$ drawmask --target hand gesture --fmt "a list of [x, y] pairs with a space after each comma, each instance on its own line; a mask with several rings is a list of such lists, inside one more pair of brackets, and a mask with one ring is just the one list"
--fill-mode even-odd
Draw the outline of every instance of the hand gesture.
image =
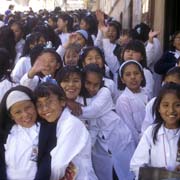
[[70, 163], [66, 169], [66, 171], [64, 177], [59, 180], [74, 180], [77, 173], [77, 171], [75, 166], [71, 161]]
[[153, 31], [151, 30], [148, 35], [149, 36], [149, 40], [152, 44], [153, 42], [153, 38], [161, 33], [159, 32], [161, 31]]

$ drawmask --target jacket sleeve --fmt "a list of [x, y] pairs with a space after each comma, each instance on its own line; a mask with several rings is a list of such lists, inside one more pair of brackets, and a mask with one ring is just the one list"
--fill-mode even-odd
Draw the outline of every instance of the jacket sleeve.
[[150, 154], [152, 134], [152, 126], [148, 128], [143, 135], [133, 155], [130, 163], [130, 170], [133, 171], [136, 177], [137, 180], [138, 178], [139, 172], [139, 168], [143, 166], [148, 165], [150, 162]]
[[154, 67], [154, 71], [159, 74], [162, 75], [166, 74], [166, 73], [168, 70], [176, 65], [176, 57], [175, 59], [174, 54], [168, 51], [169, 52], [165, 52], [162, 56], [157, 62]]
[[95, 119], [102, 116], [104, 114], [108, 111], [109, 111], [109, 108], [112, 108], [111, 104], [113, 104], [111, 94], [108, 88], [101, 88], [95, 98], [94, 97], [90, 104], [87, 105], [89, 106], [82, 107], [82, 113], [83, 111], [82, 118], [89, 119]]

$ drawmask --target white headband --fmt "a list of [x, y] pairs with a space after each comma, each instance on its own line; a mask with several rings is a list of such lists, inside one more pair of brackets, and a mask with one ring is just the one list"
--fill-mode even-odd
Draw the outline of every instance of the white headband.
[[142, 65], [138, 62], [134, 60], [128, 60], [124, 62], [123, 62], [120, 67], [119, 70], [119, 76], [122, 77], [122, 70], [125, 65], [129, 63], [133, 63], [137, 64], [142, 71], [143, 71], [143, 69]]
[[12, 91], [8, 96], [6, 100], [6, 106], [8, 110], [13, 104], [14, 104], [21, 101], [27, 100], [31, 100], [29, 96], [23, 92], [16, 90], [14, 91]]

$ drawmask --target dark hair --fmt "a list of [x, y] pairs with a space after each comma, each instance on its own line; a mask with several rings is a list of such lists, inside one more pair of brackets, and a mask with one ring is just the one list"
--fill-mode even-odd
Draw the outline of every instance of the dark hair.
[[26, 36], [25, 44], [23, 50], [22, 56], [21, 57], [29, 55], [31, 49], [30, 46], [32, 44], [36, 44], [39, 40], [41, 36], [44, 36], [40, 33], [38, 32], [34, 32]]
[[13, 32], [8, 26], [4, 26], [0, 28], [0, 47], [2, 48], [6, 48], [9, 52], [9, 53], [11, 60], [11, 68], [9, 69], [13, 69], [13, 68], [15, 64], [14, 63], [16, 55], [15, 44], [16, 46], [15, 37]]
[[67, 21], [67, 30], [68, 32], [72, 32], [73, 28], [73, 18], [69, 15], [67, 13], [63, 13], [59, 15], [58, 19], [62, 19], [63, 21]]
[[86, 79], [88, 73], [96, 73], [99, 77], [101, 81], [100, 88], [104, 86], [103, 75], [103, 70], [96, 64], [90, 64], [86, 65], [83, 69], [83, 71], [82, 78], [83, 76], [82, 80], [83, 84], [82, 82], [83, 95], [86, 97], [89, 97], [89, 94], [85, 87], [85, 83]]
[[103, 64], [104, 64], [103, 69], [104, 74], [103, 72], [104, 76], [105, 74], [105, 63], [106, 65], [105, 61], [105, 57], [103, 52], [99, 47], [95, 46], [90, 46], [83, 48], [80, 53], [79, 64], [80, 67], [83, 68], [83, 64], [84, 62], [86, 57], [90, 51], [94, 50], [101, 56]]
[[5, 139], [3, 140], [5, 140], [11, 128], [15, 123], [14, 119], [13, 121], [10, 115], [10, 110], [7, 109], [6, 104], [7, 98], [10, 93], [14, 91], [19, 91], [23, 92], [28, 95], [33, 103], [35, 104], [35, 101], [33, 93], [30, 89], [24, 86], [19, 85], [17, 86], [12, 88], [7, 91], [4, 95], [0, 104], [0, 131], [2, 131], [5, 137]]
[[125, 68], [129, 65], [132, 64], [136, 65], [141, 73], [143, 79], [141, 83], [141, 87], [144, 87], [146, 84], [146, 82], [145, 78], [144, 73], [143, 71], [137, 63], [131, 61], [127, 61], [127, 62], [121, 69], [121, 73], [122, 77], [121, 78], [119, 74], [118, 79], [119, 80], [118, 83], [119, 81], [118, 85], [118, 89], [123, 90], [124, 90], [126, 86], [122, 81], [121, 79], [123, 76]]
[[134, 28], [138, 34], [138, 38], [137, 36], [138, 40], [139, 40], [143, 42], [143, 43], [147, 41], [149, 37], [149, 33], [151, 29], [148, 25], [144, 23], [139, 23], [141, 24], [137, 24]]
[[35, 98], [35, 102], [37, 102], [38, 98], [44, 97], [48, 97], [52, 94], [57, 95], [59, 100], [65, 100], [66, 98], [64, 91], [60, 86], [52, 83], [46, 82], [42, 83], [41, 83], [35, 88], [34, 93]]
[[117, 33], [116, 38], [116, 40], [119, 38], [121, 29], [122, 29], [121, 24], [117, 21], [113, 20], [109, 22], [108, 21], [108, 26], [113, 27], [115, 28]]
[[43, 25], [45, 24], [41, 25], [41, 24], [34, 27], [32, 32], [38, 32], [42, 34], [43, 36], [44, 38], [45, 36], [46, 41], [51, 41], [53, 46], [56, 48], [61, 44], [61, 42], [58, 36], [52, 28], [47, 24]]
[[[159, 129], [164, 122], [164, 121], [159, 112], [159, 110], [160, 104], [164, 96], [168, 93], [172, 93], [176, 95], [179, 100], [180, 98], [180, 85], [179, 85], [175, 83], [166, 83], [161, 89], [158, 96], [157, 97], [153, 105], [153, 114], [154, 114], [156, 118], [155, 119], [154, 124], [156, 124], [153, 130], [153, 140], [154, 144], [156, 143], [157, 139], [157, 134]], [[179, 119], [178, 125], [180, 128], [180, 121]]]
[[6, 79], [8, 79], [11, 83], [12, 81], [12, 79], [10, 75], [11, 74], [10, 67], [11, 67], [10, 60], [10, 55], [8, 51], [4, 48], [0, 48], [0, 82]]
[[130, 40], [124, 47], [122, 51], [122, 60], [124, 60], [124, 54], [126, 50], [133, 50], [142, 54], [142, 58], [144, 58], [140, 61], [139, 62], [143, 67], [147, 68], [147, 63], [146, 52], [144, 44], [140, 41], [138, 40]]
[[170, 42], [170, 48], [171, 50], [175, 50], [175, 48], [173, 44], [177, 35], [180, 34], [180, 30], [178, 31], [177, 31], [173, 34], [171, 39]]
[[68, 65], [66, 66], [65, 66], [58, 71], [55, 78], [58, 84], [59, 85], [61, 85], [59, 84], [65, 80], [63, 79], [65, 79], [69, 78], [71, 74], [75, 74], [74, 73], [79, 75], [81, 79], [82, 77], [81, 69], [77, 66], [72, 66]]
[[81, 17], [81, 20], [84, 20], [89, 26], [89, 28], [85, 30], [91, 35], [92, 34], [97, 35], [98, 27], [97, 29], [98, 25], [97, 21], [95, 17], [94, 15], [93, 17], [93, 15], [89, 13], [85, 13], [84, 16]]
[[168, 70], [168, 71], [163, 78], [163, 82], [168, 76], [174, 76], [178, 77], [179, 81], [180, 79], [180, 67], [176, 67], [178, 66], [174, 67]]

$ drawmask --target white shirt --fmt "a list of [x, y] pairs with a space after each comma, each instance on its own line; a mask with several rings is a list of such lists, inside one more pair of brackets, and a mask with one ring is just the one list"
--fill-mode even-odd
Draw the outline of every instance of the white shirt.
[[142, 133], [154, 122], [155, 118], [152, 113], [153, 113], [152, 110], [154, 102], [156, 98], [157, 97], [152, 98], [146, 105], [146, 110], [145, 108], [146, 113], [145, 111], [145, 117], [143, 123], [142, 122], [141, 133]]
[[6, 79], [0, 82], [0, 103], [5, 93], [11, 88], [17, 85], [17, 84], [10, 82], [10, 81]]
[[57, 144], [55, 148], [51, 151], [51, 180], [58, 180], [64, 176], [66, 168], [67, 168], [70, 162], [73, 162], [76, 167], [77, 171], [77, 175], [76, 180], [97, 180], [92, 167], [91, 156], [91, 143], [89, 134], [83, 123], [77, 118], [71, 114], [67, 108], [62, 112], [62, 113], [57, 123], [56, 135], [57, 137]]
[[[141, 93], [134, 93], [131, 91], [126, 87], [125, 89], [119, 97], [116, 104], [116, 111], [117, 113], [127, 125], [131, 131], [131, 132], [133, 135], [136, 145], [138, 144], [140, 136], [142, 122], [143, 122], [145, 115], [145, 106], [148, 101], [148, 98], [142, 88], [140, 92]], [[140, 94], [142, 95], [137, 95]]]
[[114, 167], [119, 178], [119, 179], [124, 180], [128, 180], [132, 179], [132, 176], [129, 170], [130, 159], [134, 150], [134, 143], [132, 138], [132, 134], [127, 126], [113, 110], [114, 110], [114, 105], [112, 99], [111, 94], [108, 88], [104, 87], [102, 87], [94, 97], [90, 98], [87, 99], [87, 106], [81, 108], [83, 112], [81, 118], [87, 120], [88, 122], [88, 128], [91, 135], [92, 140], [94, 141], [93, 145], [95, 144], [95, 140], [99, 142], [106, 152], [111, 151]]
[[11, 76], [12, 74], [13, 81], [17, 82], [15, 83], [19, 83], [19, 82], [23, 75], [29, 71], [31, 67], [30, 57], [28, 56], [24, 56], [26, 57], [21, 57], [15, 66], [13, 70]]
[[36, 160], [38, 153], [38, 137], [40, 128], [40, 124], [36, 124], [29, 128], [24, 128], [19, 125], [13, 125], [7, 138], [6, 143], [4, 146], [5, 148], [5, 156], [6, 168], [8, 180], [33, 180], [35, 177], [37, 170], [37, 158]]
[[154, 167], [164, 167], [168, 169], [169, 170], [175, 170], [176, 166], [180, 164], [180, 162], [176, 162], [177, 148], [177, 144], [180, 134], [180, 130], [178, 129], [168, 129], [164, 128], [164, 125], [161, 126], [157, 134], [157, 140], [155, 144], [153, 142], [153, 137], [152, 135], [153, 129], [155, 125], [150, 125], [144, 133], [137, 147], [131, 160], [130, 166], [132, 171], [136, 174], [136, 179], [138, 178], [139, 170], [140, 167], [146, 165], [144, 164]]
[[147, 69], [145, 68], [143, 68], [144, 75], [145, 77], [146, 83], [145, 87], [142, 88], [144, 89], [146, 94], [147, 94], [149, 100], [150, 99], [153, 97], [154, 85], [154, 81], [152, 73]]

